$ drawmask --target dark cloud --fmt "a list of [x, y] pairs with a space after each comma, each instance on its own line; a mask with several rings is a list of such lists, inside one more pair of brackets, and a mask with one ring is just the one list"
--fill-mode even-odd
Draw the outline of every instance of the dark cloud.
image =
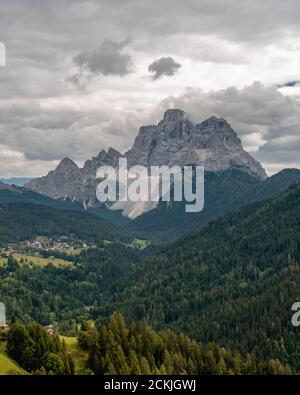
[[[287, 136], [286, 140], [279, 139], [275, 139], [267, 142], [264, 146], [261, 147], [255, 155], [257, 159], [261, 161], [266, 165], [273, 165], [280, 164], [284, 167], [299, 167], [300, 138], [297, 136], [293, 139]], [[298, 131], [300, 130], [298, 124]]]
[[131, 57], [127, 54], [123, 52], [124, 48], [128, 45], [129, 41], [127, 40], [120, 42], [115, 42], [111, 40], [105, 39], [98, 49], [90, 51], [84, 51], [75, 56], [73, 60], [75, 64], [80, 67], [81, 71], [86, 71], [95, 75], [102, 74], [106, 76], [111, 75], [123, 76], [130, 73], [132, 70], [132, 64]]
[[177, 73], [178, 69], [182, 67], [182, 65], [174, 61], [175, 60], [171, 57], [163, 57], [153, 62], [148, 68], [149, 72], [153, 73], [152, 77], [155, 81], [156, 80], [164, 76], [173, 76]]
[[292, 81], [288, 81], [284, 83], [276, 85], [279, 88], [290, 87], [294, 87], [298, 85], [299, 83], [300, 85], [300, 80], [294, 80]]

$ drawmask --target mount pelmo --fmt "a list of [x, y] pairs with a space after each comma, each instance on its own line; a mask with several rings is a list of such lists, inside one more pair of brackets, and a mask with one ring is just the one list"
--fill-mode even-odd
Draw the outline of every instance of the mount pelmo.
[[81, 203], [86, 207], [96, 207], [100, 204], [96, 199], [96, 171], [100, 166], [105, 165], [116, 167], [120, 157], [127, 157], [129, 166], [138, 165], [148, 166], [177, 165], [181, 166], [188, 165], [203, 165], [206, 172], [221, 172], [235, 167], [263, 181], [267, 176], [262, 166], [248, 153], [244, 150], [241, 142], [236, 133], [225, 119], [213, 116], [197, 124], [192, 123], [185, 113], [178, 109], [170, 109], [165, 112], [162, 120], [156, 125], [142, 126], [131, 149], [123, 155], [111, 147], [107, 152], [103, 150], [97, 156], [85, 162], [84, 166], [80, 168], [69, 158], [63, 159], [57, 168], [44, 177], [34, 179], [25, 185], [28, 189], [56, 199], [67, 199]]

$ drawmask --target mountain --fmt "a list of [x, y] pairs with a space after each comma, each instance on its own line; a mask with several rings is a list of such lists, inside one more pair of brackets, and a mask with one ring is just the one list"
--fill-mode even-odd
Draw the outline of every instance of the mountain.
[[6, 178], [0, 179], [0, 181], [6, 184], [10, 185], [14, 185], [23, 187], [25, 183], [27, 183], [32, 179], [28, 177], [23, 178], [21, 177], [16, 177], [14, 178]]
[[196, 125], [191, 122], [183, 111], [176, 109], [171, 109], [166, 111], [162, 120], [156, 125], [147, 126], [141, 127], [138, 135], [131, 150], [128, 151], [126, 155], [130, 166], [137, 165], [149, 166], [178, 165], [182, 167], [185, 165], [201, 165], [205, 167], [205, 171], [223, 171], [233, 167], [241, 167], [247, 172], [256, 176], [261, 179], [265, 179], [267, 177], [263, 168], [251, 155], [244, 151], [241, 142], [236, 133], [225, 119], [213, 116], [206, 120]]
[[278, 195], [286, 190], [294, 184], [300, 183], [300, 170], [294, 169], [286, 169], [264, 180], [258, 178], [237, 168], [232, 168], [222, 172], [205, 172], [205, 190], [204, 209], [200, 212], [191, 214], [185, 212], [185, 202], [166, 202], [160, 201], [156, 209], [143, 214], [127, 224], [129, 229], [139, 234], [141, 237], [158, 240], [173, 240], [190, 232], [210, 221], [218, 217], [235, 209], [252, 203], [261, 201]]
[[85, 162], [83, 168], [79, 168], [73, 161], [68, 158], [64, 158], [54, 171], [49, 172], [47, 176], [31, 180], [29, 183], [24, 186], [28, 189], [50, 197], [56, 199], [66, 199], [75, 202], [81, 202], [85, 208], [101, 206], [97, 200], [95, 195], [97, 185], [96, 178], [97, 169], [101, 166], [111, 166], [116, 167], [121, 154], [114, 149], [110, 148], [107, 152], [102, 150], [97, 157], [95, 157]]
[[299, 355], [300, 329], [291, 325], [292, 305], [299, 300], [300, 264], [300, 185], [296, 185], [276, 198], [244, 207], [205, 225], [201, 230], [187, 236], [136, 265], [114, 285], [114, 289], [119, 289], [119, 294], [112, 293], [107, 295], [107, 301], [98, 310], [99, 316], [107, 316], [109, 312], [118, 311], [123, 313], [128, 321], [144, 320], [156, 328], [170, 328], [179, 333], [184, 333], [204, 343], [214, 341], [222, 346], [245, 353], [252, 352], [260, 358], [275, 357], [290, 364], [296, 371], [300, 371]]
[[241, 142], [236, 133], [224, 118], [212, 117], [198, 124], [193, 124], [182, 110], [171, 109], [166, 111], [161, 121], [156, 125], [142, 126], [131, 149], [122, 156], [128, 159], [128, 166], [141, 165], [148, 167], [155, 165], [203, 165], [205, 169], [205, 191], [204, 210], [198, 213], [185, 213], [185, 202], [163, 202], [147, 204], [143, 202], [120, 202], [104, 205], [97, 201], [95, 192], [97, 186], [96, 173], [98, 168], [105, 165], [116, 167], [122, 154], [111, 148], [107, 152], [103, 150], [95, 157], [85, 162], [84, 166], [80, 169], [71, 159], [65, 158], [54, 171], [50, 172], [47, 176], [32, 180], [24, 186], [28, 189], [58, 200], [63, 200], [78, 207], [91, 210], [97, 215], [119, 225], [125, 226], [145, 238], [164, 241], [171, 240], [184, 235], [213, 219], [243, 205], [270, 198], [279, 194], [300, 181], [300, 170], [288, 169], [268, 178], [262, 166], [243, 149]]
[[80, 187], [81, 183], [81, 172], [79, 168], [73, 161], [68, 158], [64, 158], [57, 167], [54, 171], [49, 172], [48, 177], [43, 177], [39, 179], [34, 179], [24, 186], [29, 189], [37, 192], [44, 195], [57, 199], [63, 198], [74, 199], [75, 196]]
[[[128, 159], [129, 166], [138, 165], [149, 166], [154, 165], [158, 166], [165, 165], [204, 165], [206, 171], [216, 172], [234, 168], [238, 168], [255, 177], [262, 180], [268, 178], [262, 166], [243, 149], [240, 139], [225, 119], [212, 117], [201, 123], [194, 125], [182, 110], [166, 110], [163, 118], [157, 125], [145, 126], [141, 127], [133, 146], [124, 156]], [[57, 199], [67, 199], [81, 203], [86, 207], [97, 207], [101, 206], [96, 197], [96, 189], [97, 185], [96, 172], [99, 167], [105, 165], [116, 167], [119, 159], [122, 155], [111, 147], [107, 152], [103, 150], [95, 157], [85, 163], [83, 168], [79, 168], [74, 162], [67, 158], [62, 161], [55, 170], [50, 172], [47, 176], [31, 180], [25, 187], [41, 194]], [[139, 209], [138, 214], [144, 211]], [[122, 213], [128, 215], [126, 210]], [[122, 210], [122, 206], [118, 208]]]
[[20, 188], [14, 185], [12, 185], [5, 183], [1, 181], [0, 182], [0, 191], [5, 191], [18, 192]]
[[[107, 220], [101, 210], [95, 210], [91, 208], [85, 210], [82, 205], [76, 202], [72, 202], [68, 200], [57, 200], [18, 186], [6, 184], [0, 181], [0, 245], [2, 246], [8, 243], [13, 243], [39, 236], [60, 236], [65, 235], [70, 236], [75, 235], [75, 237], [88, 241], [98, 241], [102, 238], [109, 240], [116, 240], [129, 241], [133, 237], [125, 230], [113, 224], [109, 221], [113, 216], [106, 215]], [[64, 165], [69, 165], [67, 160]]]

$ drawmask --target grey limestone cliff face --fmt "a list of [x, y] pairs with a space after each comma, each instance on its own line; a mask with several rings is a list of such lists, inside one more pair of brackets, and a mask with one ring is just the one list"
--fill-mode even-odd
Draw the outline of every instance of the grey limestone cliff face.
[[57, 199], [68, 199], [81, 202], [88, 207], [93, 207], [97, 205], [96, 194], [95, 195], [97, 185], [96, 176], [97, 169], [101, 166], [108, 165], [114, 167], [118, 165], [118, 160], [121, 155], [118, 151], [111, 148], [107, 152], [102, 150], [97, 157], [95, 157], [85, 162], [83, 168], [79, 168], [73, 161], [67, 158], [63, 159], [57, 167], [56, 169], [50, 172], [44, 177], [34, 179], [25, 185], [26, 188], [50, 197]]
[[57, 167], [56, 169], [48, 173], [48, 175], [44, 177], [33, 179], [27, 184], [24, 184], [26, 188], [42, 194], [56, 199], [73, 197], [80, 188], [82, 176], [81, 171], [77, 165], [73, 161], [68, 158], [64, 158]]
[[225, 119], [213, 116], [202, 122], [197, 124], [192, 123], [183, 111], [176, 109], [171, 109], [166, 111], [162, 120], [156, 125], [142, 126], [132, 148], [123, 155], [111, 147], [107, 152], [103, 150], [95, 157], [85, 162], [83, 168], [79, 168], [73, 161], [67, 158], [63, 159], [56, 169], [50, 172], [47, 176], [31, 180], [25, 187], [29, 189], [56, 199], [61, 198], [82, 202], [87, 207], [94, 207], [100, 204], [96, 198], [96, 188], [97, 184], [96, 173], [98, 168], [105, 165], [117, 167], [119, 158], [123, 156], [127, 157], [129, 167], [135, 165], [151, 166], [196, 165], [203, 165], [206, 171], [223, 171], [231, 167], [238, 167], [261, 179], [267, 178], [265, 171], [259, 162], [243, 149], [242, 144], [236, 133]]
[[167, 110], [162, 120], [156, 125], [141, 127], [138, 135], [131, 150], [127, 152], [128, 161], [130, 165], [139, 164], [146, 166], [161, 165], [178, 165], [182, 166], [192, 164], [204, 166], [206, 171], [222, 171], [234, 166], [241, 167], [250, 173], [262, 179], [267, 177], [263, 167], [248, 153], [243, 148], [241, 142], [236, 133], [225, 119], [213, 116], [206, 120], [196, 125], [191, 122], [183, 111], [175, 109], [173, 110]]

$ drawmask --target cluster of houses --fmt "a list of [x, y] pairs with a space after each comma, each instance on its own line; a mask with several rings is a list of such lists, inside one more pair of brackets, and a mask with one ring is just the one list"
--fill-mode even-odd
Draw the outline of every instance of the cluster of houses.
[[45, 237], [37, 237], [36, 239], [32, 240], [28, 240], [22, 243], [23, 247], [24, 247], [35, 250], [46, 251], [53, 251], [57, 250], [64, 251], [68, 251], [68, 250], [80, 247], [81, 248], [88, 248], [87, 244], [83, 242], [73, 241], [63, 237], [58, 239], [54, 239]]

